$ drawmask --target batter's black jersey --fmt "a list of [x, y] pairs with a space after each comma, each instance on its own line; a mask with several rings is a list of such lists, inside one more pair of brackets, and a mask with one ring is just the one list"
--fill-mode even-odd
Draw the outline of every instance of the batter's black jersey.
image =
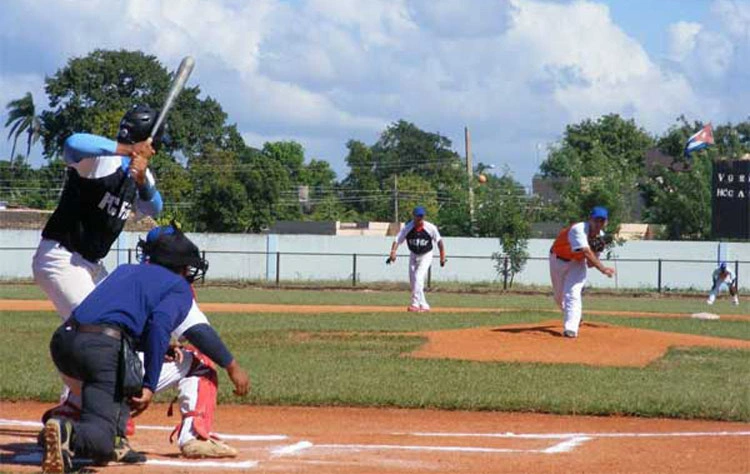
[[76, 169], [68, 168], [66, 183], [58, 206], [48, 221], [42, 233], [43, 238], [54, 240], [70, 251], [79, 253], [86, 259], [93, 262], [100, 260], [108, 253], [110, 248], [121, 232], [130, 214], [137, 195], [137, 185], [121, 166], [114, 173], [98, 178], [82, 178]]
[[411, 252], [417, 255], [421, 255], [429, 252], [433, 250], [433, 242], [439, 242], [441, 237], [436, 226], [424, 220], [420, 227], [416, 227], [413, 220], [406, 224], [397, 237], [397, 243], [400, 244], [406, 241], [407, 245]]

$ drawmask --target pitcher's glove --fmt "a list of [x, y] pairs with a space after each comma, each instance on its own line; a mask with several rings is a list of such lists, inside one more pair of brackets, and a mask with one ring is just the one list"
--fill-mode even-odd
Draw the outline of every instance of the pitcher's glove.
[[607, 238], [603, 236], [599, 236], [595, 237], [589, 237], [588, 242], [590, 249], [595, 253], [600, 253], [605, 250], [609, 243]]

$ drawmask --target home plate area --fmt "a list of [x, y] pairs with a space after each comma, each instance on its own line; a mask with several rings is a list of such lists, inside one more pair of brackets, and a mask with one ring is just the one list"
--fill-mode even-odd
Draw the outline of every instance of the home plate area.
[[[218, 428], [220, 437], [240, 451], [239, 458], [218, 460], [190, 460], [179, 457], [177, 448], [168, 441], [170, 427], [158, 407], [145, 417], [131, 440], [133, 447], [148, 453], [148, 464], [139, 466], [110, 465], [106, 467], [85, 466], [88, 472], [298, 472], [328, 473], [513, 472], [749, 472], [747, 449], [750, 444], [750, 425], [737, 423], [607, 417], [603, 418], [524, 414], [457, 412], [421, 410], [223, 406], [220, 410]], [[43, 453], [33, 442], [41, 424], [27, 416], [31, 403], [0, 403], [0, 471], [31, 472], [37, 470]], [[10, 404], [21, 409], [8, 410]]]

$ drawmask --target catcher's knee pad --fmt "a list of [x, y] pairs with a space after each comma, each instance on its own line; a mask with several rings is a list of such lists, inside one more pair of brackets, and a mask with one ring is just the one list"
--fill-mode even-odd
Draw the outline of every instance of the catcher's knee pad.
[[[182, 420], [176, 427], [169, 438], [171, 443], [175, 435], [179, 433], [188, 418], [192, 418], [192, 429], [200, 439], [210, 439], [217, 399], [218, 377], [212, 361], [207, 357], [195, 349], [191, 349], [193, 356], [193, 361], [189, 372], [180, 384], [180, 408]], [[170, 406], [170, 415], [173, 410]]]

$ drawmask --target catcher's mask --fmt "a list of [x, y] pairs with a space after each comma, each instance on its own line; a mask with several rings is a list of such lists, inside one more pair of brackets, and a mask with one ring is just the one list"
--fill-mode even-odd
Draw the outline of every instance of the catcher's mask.
[[[146, 140], [149, 136], [159, 114], [159, 111], [146, 105], [135, 105], [125, 113], [120, 122], [117, 137], [117, 142], [128, 144], [132, 144]], [[169, 145], [171, 140], [167, 132], [167, 126], [165, 121], [155, 135], [152, 144], [156, 152], [162, 143]]]
[[139, 239], [136, 249], [137, 258], [142, 263], [158, 264], [178, 274], [184, 275], [187, 281], [191, 283], [202, 280], [208, 268], [208, 262], [202, 258], [198, 247], [185, 236], [176, 223], [172, 221], [170, 225], [153, 228], [147, 235], [146, 240]]

